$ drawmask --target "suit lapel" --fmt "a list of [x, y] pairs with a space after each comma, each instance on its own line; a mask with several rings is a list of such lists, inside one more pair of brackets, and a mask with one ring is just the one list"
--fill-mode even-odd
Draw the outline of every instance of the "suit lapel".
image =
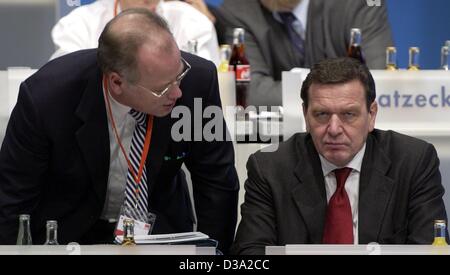
[[164, 159], [164, 155], [171, 140], [171, 119], [170, 114], [164, 117], [154, 117], [154, 122], [153, 126], [151, 144], [147, 158], [146, 164], [147, 168], [147, 173], [149, 189], [149, 199], [156, 182], [157, 176], [162, 164]]
[[[106, 192], [109, 172], [110, 154], [108, 124], [101, 79], [102, 76], [100, 70], [89, 80], [75, 114], [83, 121], [83, 125], [77, 130], [76, 135], [77, 141], [86, 163], [93, 183], [95, 192], [100, 201], [104, 201]], [[156, 181], [157, 173], [160, 169], [163, 161], [164, 156], [170, 141], [170, 130], [171, 120], [170, 114], [161, 118], [155, 117], [154, 122], [150, 150], [147, 159], [147, 174], [149, 181], [149, 197]]]
[[361, 170], [359, 197], [359, 214], [358, 221], [359, 243], [364, 244], [378, 240], [385, 213], [392, 191], [394, 181], [386, 175], [391, 165], [391, 161], [380, 149], [375, 139], [369, 133], [366, 150]]
[[85, 161], [93, 183], [95, 192], [100, 201], [104, 201], [105, 197], [108, 178], [110, 157], [109, 137], [107, 117], [106, 112], [101, 81], [102, 73], [97, 69], [88, 82], [80, 102], [76, 110], [76, 114], [81, 120], [83, 124], [76, 133], [77, 141]]
[[[273, 46], [283, 50], [269, 50], [277, 55], [273, 58], [273, 62], [279, 62], [282, 64], [290, 64], [289, 68], [286, 68], [286, 70], [299, 66], [298, 62], [299, 58], [298, 56], [283, 24], [274, 19], [272, 12], [268, 11], [266, 8], [262, 7], [263, 15], [265, 18], [264, 22], [268, 22], [267, 28], [267, 32], [269, 35], [269, 41], [273, 41]], [[283, 63], [278, 60], [285, 60]]]
[[318, 0], [310, 1], [308, 11], [308, 17], [306, 29], [305, 48], [305, 67], [310, 68], [314, 63], [326, 58], [326, 56], [322, 53], [326, 53], [325, 49], [326, 41], [325, 39], [323, 11], [324, 9], [324, 1]]
[[311, 243], [321, 243], [326, 212], [326, 194], [323, 174], [321, 168], [320, 160], [309, 135], [307, 136], [305, 142], [307, 151], [303, 152], [299, 149], [305, 146], [297, 146], [298, 153], [300, 157], [299, 163], [297, 165], [294, 172], [299, 182], [296, 183], [293, 189], [292, 195], [295, 202], [306, 225], [311, 238]]

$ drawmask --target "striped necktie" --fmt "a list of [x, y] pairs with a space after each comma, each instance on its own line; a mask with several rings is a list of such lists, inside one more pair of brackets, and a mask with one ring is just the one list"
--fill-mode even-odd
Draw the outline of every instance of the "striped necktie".
[[298, 61], [300, 66], [304, 66], [305, 52], [304, 44], [305, 44], [304, 40], [303, 39], [296, 28], [295, 29], [294, 23], [296, 23], [299, 28], [303, 28], [303, 27], [300, 21], [296, 19], [295, 15], [291, 12], [280, 12], [279, 15], [288, 33], [291, 42], [298, 55], [299, 59]]
[[[135, 182], [135, 179], [129, 167], [127, 173], [126, 192], [125, 199], [126, 205], [132, 208], [136, 208], [142, 212], [140, 213], [148, 213], [148, 192], [146, 167], [144, 164], [144, 167], [140, 183]], [[132, 166], [136, 175], [138, 172], [145, 140], [147, 121], [147, 115], [133, 109], [129, 112], [132, 117], [136, 119], [136, 124], [131, 143], [129, 157]]]

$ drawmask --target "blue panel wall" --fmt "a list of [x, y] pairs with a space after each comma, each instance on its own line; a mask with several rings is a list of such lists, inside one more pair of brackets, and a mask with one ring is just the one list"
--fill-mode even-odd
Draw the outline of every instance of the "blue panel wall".
[[96, 0], [59, 0], [58, 5], [58, 13], [57, 17], [59, 18], [64, 16], [70, 12], [72, 10], [78, 7], [79, 6], [91, 3], [95, 1]]
[[397, 54], [400, 67], [407, 67], [408, 59], [408, 50], [410, 46], [418, 46], [421, 50], [421, 58], [420, 62], [423, 69], [437, 69], [440, 65], [440, 50], [446, 40], [450, 40], [450, 0], [387, 0], [388, 8], [389, 18], [393, 32], [394, 42], [397, 47]]
[[[224, 0], [205, 0], [205, 2], [211, 5], [216, 6], [220, 5], [223, 1]], [[242, 0], [244, 1], [246, 0]]]

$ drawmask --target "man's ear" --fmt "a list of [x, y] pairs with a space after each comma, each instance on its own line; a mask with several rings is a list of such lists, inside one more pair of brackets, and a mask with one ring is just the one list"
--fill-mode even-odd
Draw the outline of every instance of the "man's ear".
[[306, 128], [306, 131], [309, 132], [309, 126], [307, 118], [307, 106], [306, 108], [305, 103], [302, 103], [302, 107], [304, 119]]
[[375, 126], [376, 117], [378, 109], [378, 105], [376, 101], [373, 101], [371, 105], [369, 111], [369, 132], [372, 132], [374, 130]]
[[110, 92], [117, 96], [120, 96], [123, 92], [123, 88], [122, 90], [124, 83], [123, 79], [118, 73], [114, 72], [111, 72], [106, 76], [108, 81], [108, 87]]

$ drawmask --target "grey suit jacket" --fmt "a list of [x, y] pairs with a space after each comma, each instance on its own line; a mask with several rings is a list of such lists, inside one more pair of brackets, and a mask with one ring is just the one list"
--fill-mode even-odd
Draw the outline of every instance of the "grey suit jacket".
[[[358, 214], [358, 235], [360, 244], [375, 242], [382, 244], [431, 244], [433, 240], [433, 220], [447, 218], [442, 197], [444, 193], [439, 170], [439, 160], [433, 146], [423, 141], [390, 131], [374, 130], [368, 137], [360, 175]], [[294, 136], [280, 145], [277, 151], [270, 153], [256, 153], [250, 157], [247, 165], [248, 179], [245, 184], [245, 201], [241, 208], [242, 219], [232, 249], [235, 254], [264, 254], [265, 246], [293, 244], [321, 244], [327, 205], [324, 178], [319, 157], [309, 134], [302, 133]]]
[[[384, 0], [381, 7], [371, 7], [367, 6], [366, 0], [310, 0], [305, 41], [305, 67], [309, 68], [313, 64], [327, 58], [346, 56], [350, 37], [350, 29], [357, 27], [362, 29], [362, 47], [369, 69], [382, 69], [385, 65], [385, 48], [392, 45], [391, 33]], [[284, 26], [273, 18], [273, 14], [261, 5], [259, 0], [224, 0], [220, 10], [228, 25], [235, 27], [241, 27], [246, 30], [245, 43], [247, 56], [251, 65], [251, 84], [249, 100], [249, 104], [258, 106], [262, 105], [266, 106], [281, 105], [281, 73], [299, 66], [294, 49]], [[228, 30], [229, 35], [232, 30]]]

